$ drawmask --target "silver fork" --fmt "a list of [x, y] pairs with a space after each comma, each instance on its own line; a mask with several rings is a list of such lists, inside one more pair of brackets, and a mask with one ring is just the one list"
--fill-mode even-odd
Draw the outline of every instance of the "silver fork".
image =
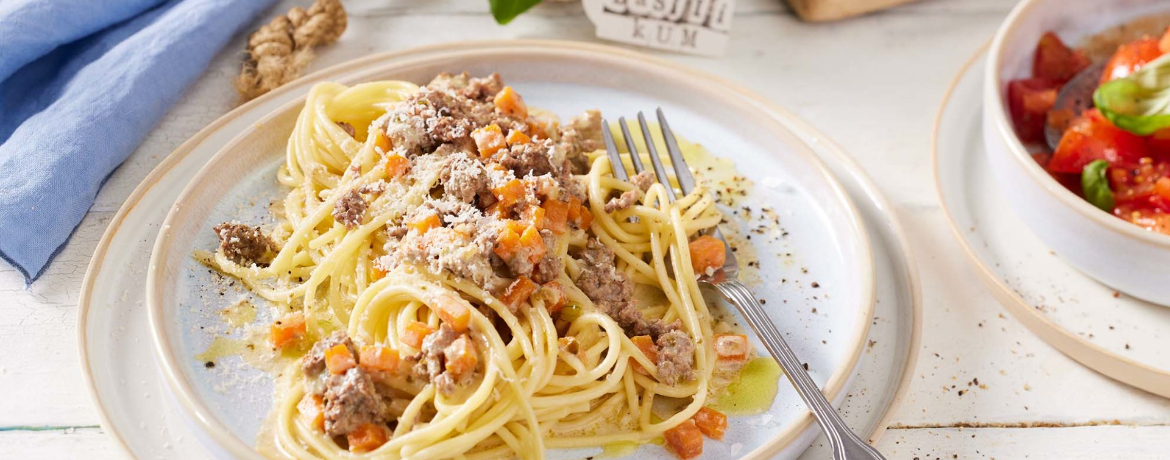
[[[711, 275], [701, 274], [699, 281], [701, 285], [713, 287], [738, 308], [770, 353], [775, 357], [798, 392], [815, 417], [830, 442], [835, 460], [885, 460], [880, 453], [850, 430], [808, 374], [800, 361], [764, 312], [762, 306], [749, 288], [737, 279], [739, 269], [737, 259], [716, 226], [709, 233], [724, 243], [726, 258], [723, 267]], [[675, 137], [660, 107], [656, 112], [667, 150], [683, 196], [695, 188], [695, 181], [683, 158]], [[645, 118], [640, 111], [637, 116], [648, 154], [658, 181], [666, 188], [668, 199], [673, 202], [676, 196], [654, 144]], [[616, 177], [628, 181], [629, 177], [607, 124], [603, 119], [603, 133], [606, 149]], [[618, 122], [636, 172], [642, 172], [644, 167], [623, 116]]]

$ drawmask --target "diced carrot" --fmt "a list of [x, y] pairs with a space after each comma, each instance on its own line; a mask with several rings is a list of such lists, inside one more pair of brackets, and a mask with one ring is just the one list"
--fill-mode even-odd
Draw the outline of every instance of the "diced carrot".
[[306, 394], [297, 405], [298, 411], [309, 420], [313, 428], [319, 431], [324, 431], [324, 401], [321, 395]]
[[581, 216], [578, 222], [578, 228], [583, 229], [588, 229], [593, 221], [593, 216], [590, 210], [586, 207], [582, 207], [581, 212]]
[[717, 361], [736, 362], [741, 362], [747, 359], [750, 349], [750, 345], [746, 336], [739, 334], [718, 334], [713, 337], [714, 348], [717, 357]]
[[725, 262], [726, 255], [724, 243], [718, 239], [708, 235], [703, 235], [690, 242], [689, 249], [692, 267], [697, 275], [705, 274], [710, 269], [718, 269], [722, 268]]
[[566, 336], [558, 338], [558, 349], [575, 355], [580, 351], [580, 345], [576, 338], [572, 336]]
[[506, 140], [500, 127], [494, 123], [474, 130], [471, 135], [475, 142], [480, 155], [484, 158], [488, 158], [497, 152], [507, 147]]
[[506, 290], [501, 300], [511, 309], [515, 310], [523, 303], [527, 302], [531, 296], [537, 289], [538, 286], [532, 280], [525, 276], [520, 276]]
[[513, 179], [503, 185], [492, 189], [493, 195], [499, 200], [498, 204], [506, 209], [511, 207], [517, 202], [524, 197], [526, 191], [523, 182], [518, 179]]
[[1164, 53], [1170, 53], [1170, 28], [1169, 26], [1159, 41], [1159, 49]]
[[367, 452], [374, 450], [386, 443], [389, 437], [387, 428], [381, 424], [367, 423], [359, 426], [353, 431], [346, 435], [350, 452], [358, 453]]
[[445, 367], [446, 371], [454, 377], [458, 378], [474, 371], [478, 363], [478, 358], [473, 340], [467, 334], [463, 334], [448, 346], [444, 349]]
[[385, 157], [385, 168], [387, 176], [391, 178], [396, 178], [408, 172], [411, 165], [409, 159], [403, 156], [396, 154], [390, 154]]
[[520, 213], [521, 219], [530, 225], [534, 226], [538, 230], [545, 228], [545, 220], [546, 212], [544, 208], [537, 206], [529, 206]]
[[416, 349], [421, 349], [425, 337], [436, 331], [424, 322], [412, 321], [406, 325], [406, 327], [401, 338], [401, 342]]
[[593, 217], [587, 205], [583, 204], [577, 197], [571, 197], [569, 201], [568, 220], [576, 225], [579, 229], [587, 229], [591, 224]]
[[384, 278], [389, 272], [380, 264], [375, 263], [372, 267], [372, 280], [378, 280]]
[[513, 90], [510, 86], [505, 86], [496, 96], [493, 101], [497, 109], [506, 114], [522, 120], [528, 118], [528, 111], [526, 105], [520, 95]]
[[722, 439], [727, 428], [728, 424], [726, 415], [718, 411], [703, 406], [693, 417], [696, 427], [705, 435], [710, 438], [718, 440]]
[[532, 138], [548, 138], [548, 130], [545, 124], [540, 122], [530, 121], [526, 123]]
[[357, 365], [356, 359], [345, 344], [338, 344], [326, 350], [324, 354], [326, 366], [330, 373], [336, 375], [343, 374], [350, 369]]
[[526, 134], [518, 130], [514, 129], [509, 132], [506, 138], [506, 142], [508, 146], [518, 145], [532, 143], [532, 139]]
[[547, 250], [543, 240], [538, 231], [534, 226], [528, 226], [520, 236], [520, 243], [522, 247], [526, 249], [529, 262], [534, 264], [540, 261], [544, 256]]
[[275, 321], [270, 327], [270, 340], [273, 346], [279, 349], [286, 349], [297, 345], [305, 335], [306, 331], [306, 322], [302, 312], [293, 312]]
[[692, 419], [688, 419], [681, 424], [664, 432], [664, 436], [667, 447], [678, 457], [685, 460], [697, 457], [702, 454], [703, 448], [703, 440], [702, 433]]
[[549, 199], [544, 202], [542, 206], [545, 210], [545, 228], [549, 228], [556, 233], [562, 233], [568, 229], [566, 223], [569, 215], [570, 207], [569, 203], [555, 199]]
[[380, 153], [386, 153], [390, 152], [393, 147], [391, 139], [380, 129], [376, 129], [374, 133], [375, 139], [375, 146], [382, 151]]
[[[630, 339], [642, 352], [648, 358], [650, 362], [655, 363], [657, 362], [657, 347], [655, 344], [653, 339], [648, 335], [642, 335], [638, 336], [635, 336]], [[631, 364], [634, 370], [645, 375], [650, 375], [641, 365], [638, 361], [631, 359]]]
[[457, 332], [463, 332], [468, 329], [470, 320], [470, 308], [465, 300], [449, 294], [443, 294], [434, 297], [432, 307], [441, 320]]
[[420, 235], [426, 233], [430, 230], [442, 226], [442, 222], [438, 214], [429, 214], [429, 215], [408, 224], [408, 228], [416, 230]]
[[565, 296], [563, 287], [556, 281], [551, 281], [541, 286], [534, 295], [543, 301], [546, 310], [552, 315], [557, 314], [565, 305]]
[[400, 361], [400, 356], [397, 350], [387, 347], [379, 345], [366, 345], [361, 348], [360, 355], [360, 366], [366, 369], [377, 370], [393, 374], [398, 372]]
[[520, 234], [509, 228], [505, 228], [499, 235], [493, 252], [505, 261], [510, 261], [515, 255], [520, 248]]

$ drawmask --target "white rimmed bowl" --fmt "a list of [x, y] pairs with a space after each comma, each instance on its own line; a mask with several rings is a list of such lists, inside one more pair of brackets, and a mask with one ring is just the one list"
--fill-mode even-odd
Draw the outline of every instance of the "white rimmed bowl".
[[[873, 259], [865, 229], [850, 199], [804, 143], [732, 88], [701, 74], [633, 53], [595, 46], [490, 43], [385, 65], [342, 79], [345, 83], [394, 77], [423, 83], [437, 72], [465, 70], [478, 74], [499, 70], [531, 103], [565, 116], [594, 106], [609, 114], [627, 114], [661, 104], [680, 133], [704, 144], [718, 155], [734, 158], [742, 171], [756, 182], [758, 199], [778, 206], [792, 239], [774, 248], [763, 242], [756, 245], [767, 268], [757, 291], [763, 298], [789, 301], [768, 303], [780, 330], [787, 335], [831, 400], [841, 395], [857, 363], [872, 319], [874, 292]], [[232, 141], [188, 185], [165, 220], [154, 250], [147, 282], [147, 301], [156, 354], [172, 392], [194, 424], [228, 455], [237, 458], [259, 458], [251, 447], [260, 422], [271, 406], [269, 384], [261, 373], [244, 369], [224, 376], [219, 370], [234, 367], [229, 358], [219, 363], [211, 374], [193, 357], [205, 349], [213, 336], [201, 329], [219, 326], [213, 311], [224, 304], [204, 304], [199, 287], [213, 279], [189, 257], [193, 250], [214, 247], [210, 226], [229, 217], [258, 218], [257, 209], [246, 205], [274, 184], [272, 174], [282, 149], [300, 100], [278, 110]], [[785, 381], [781, 383], [781, 392], [771, 411], [760, 416], [732, 418], [731, 439], [709, 445], [709, 458], [794, 458], [815, 434], [810, 415]], [[650, 445], [639, 452], [640, 458], [670, 458], [665, 452]], [[223, 385], [244, 382], [243, 391], [231, 391]], [[789, 245], [794, 258], [773, 251]]]
[[1144, 16], [1170, 11], [1170, 2], [1163, 0], [1024, 0], [1010, 13], [991, 43], [985, 70], [983, 124], [986, 152], [999, 185], [1011, 199], [1013, 207], [1033, 232], [1053, 250], [1084, 273], [1117, 290], [1152, 303], [1170, 306], [1170, 236], [1149, 231], [1101, 211], [1057, 182], [1034, 161], [1013, 130], [1006, 99], [1006, 88], [1009, 80], [1030, 77], [1034, 49], [1042, 34], [1051, 30], [1071, 44], [1109, 28]]

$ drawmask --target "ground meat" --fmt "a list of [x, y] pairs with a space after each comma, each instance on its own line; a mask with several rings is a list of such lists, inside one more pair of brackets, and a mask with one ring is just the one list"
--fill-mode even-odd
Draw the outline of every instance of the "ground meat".
[[455, 198], [464, 203], [472, 203], [476, 197], [486, 192], [490, 196], [486, 171], [482, 163], [463, 153], [451, 154], [444, 168], [441, 180], [443, 185], [446, 196]]
[[249, 265], [253, 264], [265, 266], [273, 259], [278, 248], [275, 243], [257, 227], [253, 227], [235, 222], [225, 222], [214, 227], [214, 231], [220, 240], [219, 248], [227, 258], [240, 265]]
[[443, 362], [444, 350], [461, 335], [444, 322], [436, 332], [426, 336], [423, 343], [418, 363], [415, 366], [415, 374], [428, 376], [427, 380], [432, 380], [444, 371]]
[[614, 255], [611, 249], [595, 239], [591, 239], [584, 250], [580, 251], [579, 256], [581, 271], [575, 283], [595, 304], [622, 326], [628, 336], [647, 335], [656, 338], [669, 331], [678, 329], [678, 321], [668, 324], [661, 321], [647, 319], [633, 302], [633, 284], [627, 276], [616, 269]]
[[342, 196], [335, 204], [332, 214], [333, 218], [338, 222], [342, 223], [348, 229], [353, 229], [361, 225], [363, 217], [368, 205], [364, 197], [360, 194], [358, 190], [353, 189]]
[[573, 118], [561, 128], [560, 137], [557, 147], [565, 157], [573, 173], [582, 174], [588, 171], [589, 165], [585, 153], [597, 150], [603, 146], [602, 126], [600, 112], [591, 109], [584, 114]]
[[317, 376], [326, 369], [324, 354], [326, 350], [340, 344], [344, 344], [356, 358], [358, 354], [356, 347], [344, 331], [335, 331], [333, 334], [318, 341], [302, 359], [302, 370], [306, 377], [312, 378]]
[[325, 404], [324, 416], [326, 433], [331, 436], [338, 436], [348, 434], [364, 424], [384, 422], [387, 409], [383, 400], [377, 392], [374, 382], [370, 375], [360, 367], [348, 369], [344, 375], [330, 375], [326, 381]]
[[550, 154], [553, 145], [551, 141], [546, 140], [514, 145], [498, 154], [500, 164], [515, 173], [516, 177], [539, 176], [556, 172]]
[[654, 183], [654, 174], [649, 171], [642, 171], [631, 178], [630, 181], [635, 187], [634, 189], [624, 192], [618, 197], [611, 199], [604, 207], [606, 213], [612, 213], [620, 210], [627, 209], [637, 203], [648, 189]]
[[658, 348], [657, 361], [657, 371], [659, 380], [668, 385], [674, 385], [681, 381], [688, 381], [694, 378], [694, 373], [693, 369], [695, 346], [691, 338], [681, 331], [673, 330], [659, 336], [656, 342]]
[[538, 263], [532, 275], [532, 279], [536, 282], [541, 284], [556, 280], [560, 275], [563, 270], [563, 262], [557, 257], [548, 251], [543, 258]]
[[497, 124], [506, 132], [515, 129], [524, 131], [528, 129], [524, 121], [497, 112], [489, 94], [493, 96], [501, 84], [496, 76], [480, 79], [469, 79], [464, 75], [454, 76], [445, 73], [398, 104], [374, 124], [382, 126], [394, 147], [413, 155], [430, 152], [443, 143], [470, 144], [470, 134], [474, 129], [491, 124]]

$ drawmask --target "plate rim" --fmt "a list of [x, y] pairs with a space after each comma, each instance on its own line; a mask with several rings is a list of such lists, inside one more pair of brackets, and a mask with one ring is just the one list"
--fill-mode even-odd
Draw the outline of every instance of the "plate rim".
[[[87, 332], [95, 280], [101, 269], [114, 238], [127, 217], [160, 179], [172, 170], [196, 148], [230, 121], [277, 96], [306, 86], [321, 79], [344, 73], [352, 66], [365, 66], [380, 60], [394, 59], [449, 49], [490, 45], [526, 45], [567, 46], [633, 55], [672, 67], [690, 70], [684, 66], [660, 58], [600, 44], [554, 40], [527, 39], [523, 40], [491, 40], [442, 43], [371, 54], [315, 71], [258, 98], [237, 106], [206, 125], [178, 146], [147, 174], [122, 203], [98, 243], [84, 276], [79, 296], [77, 329], [78, 351], [87, 390], [103, 429], [128, 456], [135, 457], [134, 451], [113, 422], [101, 397], [94, 377]], [[904, 272], [894, 279], [904, 278], [910, 299], [911, 336], [904, 357], [904, 366], [893, 391], [870, 435], [870, 443], [876, 443], [889, 425], [896, 410], [903, 403], [917, 365], [921, 339], [923, 303], [918, 266], [904, 228], [886, 197], [868, 174], [840, 145], [789, 110], [767, 100], [743, 86], [713, 75], [707, 77], [764, 108], [773, 115], [825, 143], [825, 149], [845, 164], [851, 179], [859, 181], [867, 198], [876, 204], [886, 228], [898, 245], [892, 253], [903, 260]], [[811, 423], [811, 413], [806, 411], [806, 416]], [[852, 366], [856, 371], [857, 359]]]
[[[931, 139], [931, 164], [934, 188], [945, 218], [957, 241], [979, 278], [1000, 304], [1033, 333], [1062, 353], [1083, 365], [1116, 381], [1164, 397], [1170, 397], [1170, 370], [1159, 369], [1115, 353], [1088, 341], [1060, 326], [1028, 305], [1026, 301], [1009, 286], [1004, 283], [979, 257], [964, 236], [954, 217], [954, 213], [947, 205], [940, 172], [940, 132], [943, 118], [952, 104], [956, 90], [962, 80], [974, 71], [977, 78], [986, 78], [975, 66], [987, 53], [992, 41], [987, 41], [968, 58], [950, 82], [935, 116]], [[979, 104], [985, 103], [980, 97]]]

